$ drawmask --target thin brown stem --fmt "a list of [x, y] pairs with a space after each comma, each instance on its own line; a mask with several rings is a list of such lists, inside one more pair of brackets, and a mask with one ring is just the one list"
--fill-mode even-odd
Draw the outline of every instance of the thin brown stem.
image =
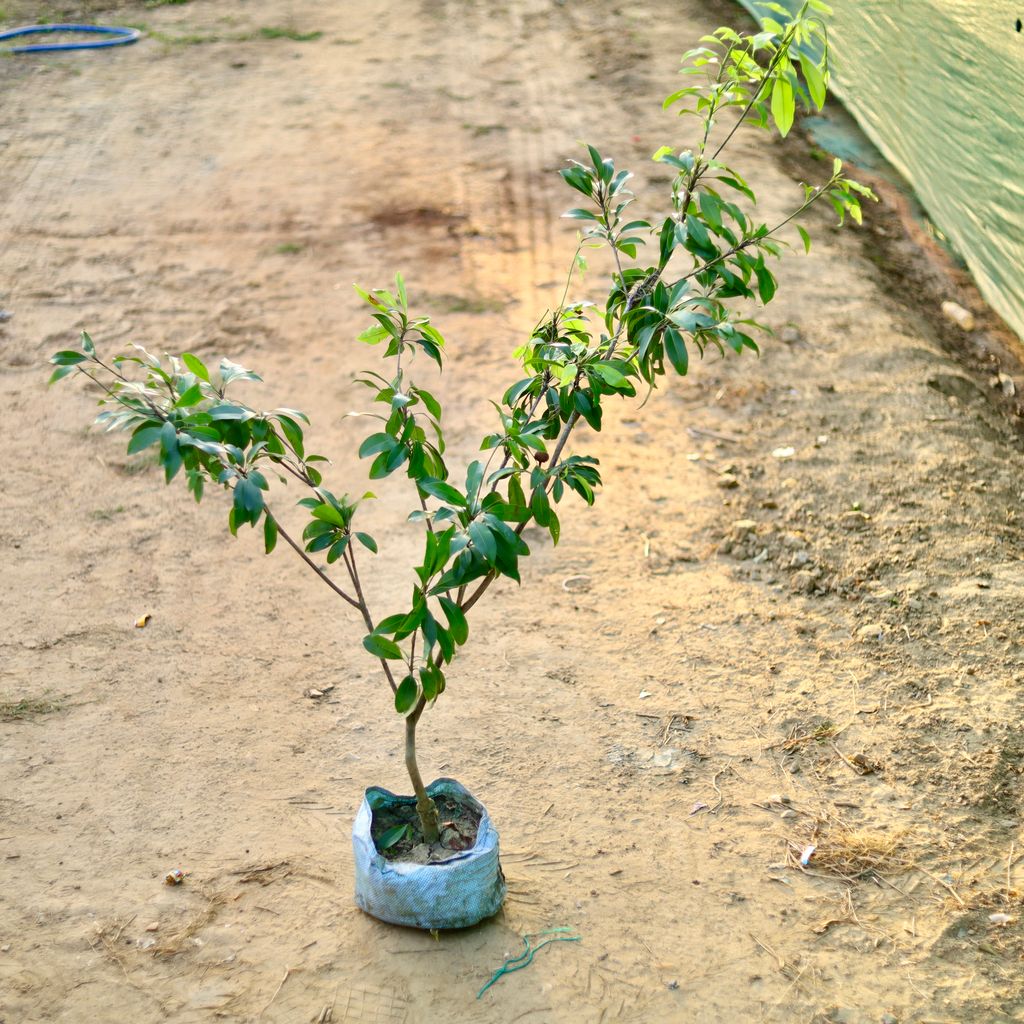
[[299, 556], [316, 574], [329, 587], [344, 600], [353, 607], [362, 610], [360, 603], [344, 591], [328, 576], [324, 570], [311, 559], [298, 542], [293, 539], [267, 507], [265, 514], [276, 523], [278, 533]]
[[[355, 560], [354, 551], [350, 540], [342, 556], [356, 591], [358, 599], [356, 606], [362, 614], [368, 632], [372, 633], [374, 629], [374, 623], [363, 593]], [[386, 659], [380, 658], [380, 664], [393, 693], [397, 693], [397, 684], [390, 666]]]

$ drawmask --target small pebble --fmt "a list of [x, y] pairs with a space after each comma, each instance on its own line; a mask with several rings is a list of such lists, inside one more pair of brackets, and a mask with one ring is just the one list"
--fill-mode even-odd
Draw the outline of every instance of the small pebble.
[[865, 642], [873, 640], [880, 640], [884, 634], [884, 626], [880, 623], [870, 623], [858, 628], [857, 635], [860, 640]]

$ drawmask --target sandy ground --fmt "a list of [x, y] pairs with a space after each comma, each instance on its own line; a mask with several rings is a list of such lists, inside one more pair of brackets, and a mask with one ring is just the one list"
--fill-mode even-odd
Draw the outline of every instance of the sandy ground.
[[[554, 172], [585, 137], [637, 171], [638, 190], [665, 186], [648, 155], [687, 127], [659, 110], [682, 52], [732, 8], [653, 0], [638, 8], [575, 2], [318, 4], [196, 2], [117, 14], [163, 33], [124, 51], [0, 62], [0, 305], [15, 315], [0, 327], [0, 542], [3, 552], [0, 766], [0, 1021], [21, 1022], [558, 1022], [992, 1022], [1024, 1019], [1022, 650], [1021, 446], [980, 376], [947, 355], [912, 282], [894, 281], [872, 240], [900, 229], [891, 207], [874, 210], [864, 231], [834, 231], [818, 218], [814, 256], [789, 259], [762, 358], [702, 364], [637, 410], [623, 405], [579, 445], [601, 457], [607, 483], [596, 508], [566, 514], [558, 549], [536, 536], [524, 587], [497, 586], [472, 616], [475, 638], [421, 729], [424, 772], [457, 776], [486, 802], [500, 830], [510, 897], [496, 920], [439, 938], [377, 924], [353, 907], [349, 826], [366, 784], [403, 788], [399, 723], [347, 610], [284, 549], [266, 559], [254, 534], [230, 540], [218, 496], [197, 507], [143, 459], [88, 428], [93, 402], [80, 388], [45, 388], [44, 358], [88, 328], [99, 344], [232, 356], [266, 375], [251, 400], [309, 410], [314, 448], [334, 455], [333, 489], [362, 492], [365, 467], [346, 455], [365, 434], [352, 374], [377, 356], [351, 340], [365, 322], [350, 284], [383, 285], [396, 268], [450, 337], [451, 365], [440, 384], [455, 461], [469, 459], [515, 369], [508, 353], [558, 292], [573, 233], [557, 216], [572, 200]], [[395, 480], [373, 511], [384, 546], [370, 585], [375, 608], [401, 601], [413, 550], [406, 486]], [[756, 180], [768, 216], [800, 195], [788, 167], [808, 163], [801, 140], [767, 148], [742, 137], [734, 158]], [[525, 934], [554, 926], [575, 926], [583, 941], [553, 945], [477, 1000], [476, 992]], [[262, 26], [323, 32], [310, 42], [258, 37]], [[808, 842], [819, 847], [805, 871], [794, 860]], [[161, 884], [175, 867], [189, 872], [180, 888]]]

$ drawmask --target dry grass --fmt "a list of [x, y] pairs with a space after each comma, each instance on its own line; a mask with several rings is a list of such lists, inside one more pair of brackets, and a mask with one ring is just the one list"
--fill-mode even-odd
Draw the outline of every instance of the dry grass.
[[916, 862], [909, 845], [910, 832], [886, 832], [847, 828], [847, 826], [817, 822], [806, 837], [789, 839], [787, 853], [793, 866], [800, 866], [800, 858], [809, 846], [815, 847], [807, 865], [808, 869], [833, 875], [851, 881], [867, 877], [895, 875], [906, 872], [916, 867]]
[[195, 947], [191, 941], [195, 935], [212, 922], [227, 901], [225, 893], [200, 889], [200, 894], [206, 901], [205, 906], [189, 915], [180, 927], [161, 933], [156, 944], [149, 951], [156, 958], [170, 958]]
[[194, 948], [193, 937], [212, 922], [227, 901], [224, 892], [209, 890], [192, 883], [192, 888], [205, 903], [187, 915], [180, 925], [153, 934], [154, 944], [148, 948], [141, 945], [139, 940], [125, 942], [124, 933], [135, 920], [137, 916], [114, 918], [98, 926], [91, 941], [93, 948], [104, 952], [109, 959], [118, 965], [126, 977], [134, 959], [144, 952], [161, 959], [171, 958]]

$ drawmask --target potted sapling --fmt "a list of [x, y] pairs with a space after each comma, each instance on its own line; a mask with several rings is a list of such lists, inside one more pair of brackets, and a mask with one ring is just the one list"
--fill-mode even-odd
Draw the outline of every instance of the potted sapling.
[[[803, 185], [803, 199], [778, 223], [762, 223], [754, 213], [755, 192], [722, 154], [743, 123], [788, 133], [798, 103], [821, 108], [830, 76], [824, 2], [807, 0], [791, 18], [775, 3], [755, 34], [720, 28], [683, 57], [684, 84], [664, 104], [690, 116], [687, 145], [659, 149], [653, 158], [672, 171], [673, 182], [656, 219], [634, 216], [629, 174], [593, 148], [560, 173], [580, 204], [566, 213], [580, 228], [562, 299], [544, 315], [516, 353], [522, 371], [500, 397], [494, 429], [482, 439], [479, 455], [456, 473], [447, 458], [441, 405], [424, 382], [424, 370], [444, 367], [445, 339], [428, 317], [412, 312], [401, 275], [390, 289], [359, 290], [371, 322], [358, 340], [382, 349], [383, 365], [358, 376], [379, 412], [379, 427], [358, 446], [372, 481], [400, 473], [410, 481], [410, 528], [422, 533], [422, 555], [412, 567], [410, 601], [379, 619], [361, 584], [367, 558], [387, 558], [387, 539], [372, 534], [372, 495], [353, 498], [325, 483], [328, 461], [307, 447], [307, 417], [295, 408], [258, 409], [237, 398], [237, 385], [260, 380], [257, 374], [224, 358], [214, 370], [193, 353], [158, 358], [140, 347], [108, 359], [84, 333], [80, 349], [57, 352], [51, 382], [72, 375], [86, 379], [99, 397], [101, 426], [129, 432], [128, 453], [154, 451], [169, 483], [181, 478], [197, 502], [212, 488], [228, 497], [228, 529], [260, 528], [266, 553], [285, 546], [364, 624], [363, 648], [378, 661], [389, 704], [401, 719], [411, 796], [368, 788], [354, 827], [357, 903], [379, 919], [426, 928], [466, 927], [496, 912], [505, 893], [496, 832], [483, 805], [451, 778], [424, 785], [415, 744], [421, 719], [445, 694], [454, 660], [470, 635], [469, 616], [502, 578], [518, 582], [530, 551], [523, 532], [533, 524], [557, 542], [569, 497], [591, 506], [601, 481], [598, 460], [570, 447], [578, 424], [600, 432], [605, 403], [655, 388], [665, 373], [686, 374], [693, 355], [757, 352], [757, 323], [736, 306], [771, 303], [777, 287], [771, 262], [789, 244], [789, 224], [822, 200], [859, 222], [860, 199], [871, 192], [846, 176], [838, 160], [825, 180]], [[609, 252], [610, 276], [598, 305], [579, 299], [584, 251], [598, 246]], [[301, 488], [297, 509], [284, 510], [279, 484]], [[806, 249], [811, 243], [804, 226], [794, 226]]]

